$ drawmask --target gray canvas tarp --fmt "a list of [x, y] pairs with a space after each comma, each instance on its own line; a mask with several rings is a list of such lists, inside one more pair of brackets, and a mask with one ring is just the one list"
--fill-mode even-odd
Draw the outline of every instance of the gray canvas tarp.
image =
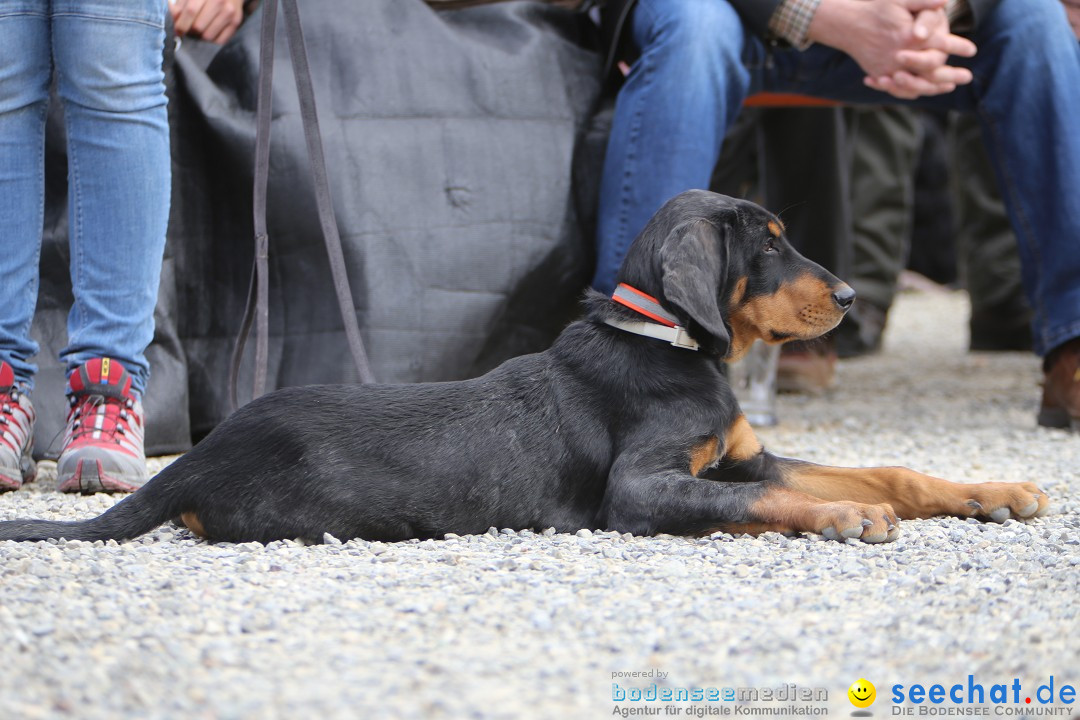
[[[477, 375], [512, 355], [544, 349], [573, 313], [592, 270], [591, 224], [603, 132], [588, 130], [600, 89], [600, 60], [585, 20], [562, 10], [522, 1], [437, 14], [420, 0], [318, 0], [301, 6], [333, 196], [358, 319], [379, 382], [445, 381]], [[260, 13], [254, 14], [230, 43], [211, 57], [206, 46], [187, 42], [176, 52], [170, 111], [173, 127], [173, 204], [147, 407], [149, 452], [180, 451], [227, 415], [227, 365], [243, 312], [252, 260], [251, 196]], [[275, 70], [268, 223], [270, 235], [270, 386], [355, 381], [318, 222], [286, 39], [280, 26]], [[38, 449], [44, 452], [62, 422], [62, 374], [54, 356], [63, 343], [63, 317], [71, 291], [66, 279], [66, 229], [62, 217], [62, 154], [52, 153], [50, 211], [43, 265], [42, 300], [34, 331], [43, 346], [37, 402], [39, 408]], [[241, 380], [242, 402], [250, 385], [250, 367]]]

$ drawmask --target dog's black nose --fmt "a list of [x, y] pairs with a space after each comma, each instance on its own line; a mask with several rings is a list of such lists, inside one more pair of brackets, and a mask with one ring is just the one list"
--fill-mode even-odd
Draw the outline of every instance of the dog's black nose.
[[841, 309], [846, 310], [851, 306], [856, 296], [855, 292], [850, 286], [844, 285], [843, 287], [835, 291], [832, 295], [832, 297], [836, 303]]

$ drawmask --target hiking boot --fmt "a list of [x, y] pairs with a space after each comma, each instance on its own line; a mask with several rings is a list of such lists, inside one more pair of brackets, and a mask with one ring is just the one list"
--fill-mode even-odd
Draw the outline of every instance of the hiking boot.
[[69, 408], [64, 442], [58, 462], [58, 489], [62, 492], [132, 492], [142, 486], [149, 478], [144, 451], [143, 408], [131, 388], [131, 376], [119, 362], [106, 358], [95, 358], [80, 366], [69, 378]]
[[1050, 352], [1044, 360], [1044, 377], [1042, 401], [1038, 415], [1038, 424], [1045, 427], [1060, 428], [1071, 428], [1080, 432], [1080, 338], [1075, 338]]
[[29, 396], [15, 386], [15, 378], [13, 368], [6, 362], [0, 361], [0, 492], [19, 489], [24, 483], [32, 481], [36, 474], [36, 465], [31, 455], [35, 417], [35, 413]]

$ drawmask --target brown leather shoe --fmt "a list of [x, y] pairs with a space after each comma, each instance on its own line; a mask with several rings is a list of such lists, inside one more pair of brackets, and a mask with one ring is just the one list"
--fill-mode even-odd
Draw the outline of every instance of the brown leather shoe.
[[1042, 401], [1038, 416], [1038, 424], [1045, 427], [1062, 428], [1071, 428], [1076, 431], [1080, 431], [1080, 338], [1075, 338], [1051, 351], [1044, 360], [1044, 380]]
[[787, 393], [800, 393], [812, 395], [821, 395], [834, 386], [837, 355], [830, 338], [806, 342], [794, 341], [782, 346], [777, 368], [777, 391]]

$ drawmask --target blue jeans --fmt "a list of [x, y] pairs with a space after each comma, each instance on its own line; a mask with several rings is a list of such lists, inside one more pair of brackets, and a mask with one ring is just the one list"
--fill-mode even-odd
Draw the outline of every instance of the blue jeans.
[[69, 372], [93, 357], [115, 357], [132, 373], [135, 391], [143, 393], [149, 371], [144, 353], [153, 336], [156, 303], [169, 209], [171, 177], [168, 124], [162, 62], [166, 0], [5, 0], [0, 6], [0, 359], [13, 365], [18, 383], [30, 389], [36, 367], [29, 361], [39, 349], [29, 336], [37, 298], [44, 205], [44, 132], [51, 77], [55, 68], [67, 131], [70, 255], [74, 302], [68, 320], [68, 344], [60, 355]]
[[[618, 96], [601, 185], [598, 231], [598, 268], [593, 284], [601, 292], [611, 292], [628, 245], [662, 203], [685, 189], [707, 188], [725, 135], [747, 95], [760, 91], [793, 92], [857, 103], [883, 104], [901, 101], [863, 86], [861, 69], [845, 54], [817, 44], [803, 53], [789, 48], [770, 48], [747, 31], [727, 0], [639, 0], [631, 32], [641, 53]], [[973, 35], [980, 52], [971, 60], [953, 59], [973, 71], [975, 81], [947, 95], [913, 101], [909, 105], [976, 112], [1019, 244], [1025, 291], [1036, 314], [1033, 322], [1035, 349], [1041, 355], [1080, 334], [1080, 45], [1070, 29], [1060, 3], [1047, 0], [1003, 0]]]

